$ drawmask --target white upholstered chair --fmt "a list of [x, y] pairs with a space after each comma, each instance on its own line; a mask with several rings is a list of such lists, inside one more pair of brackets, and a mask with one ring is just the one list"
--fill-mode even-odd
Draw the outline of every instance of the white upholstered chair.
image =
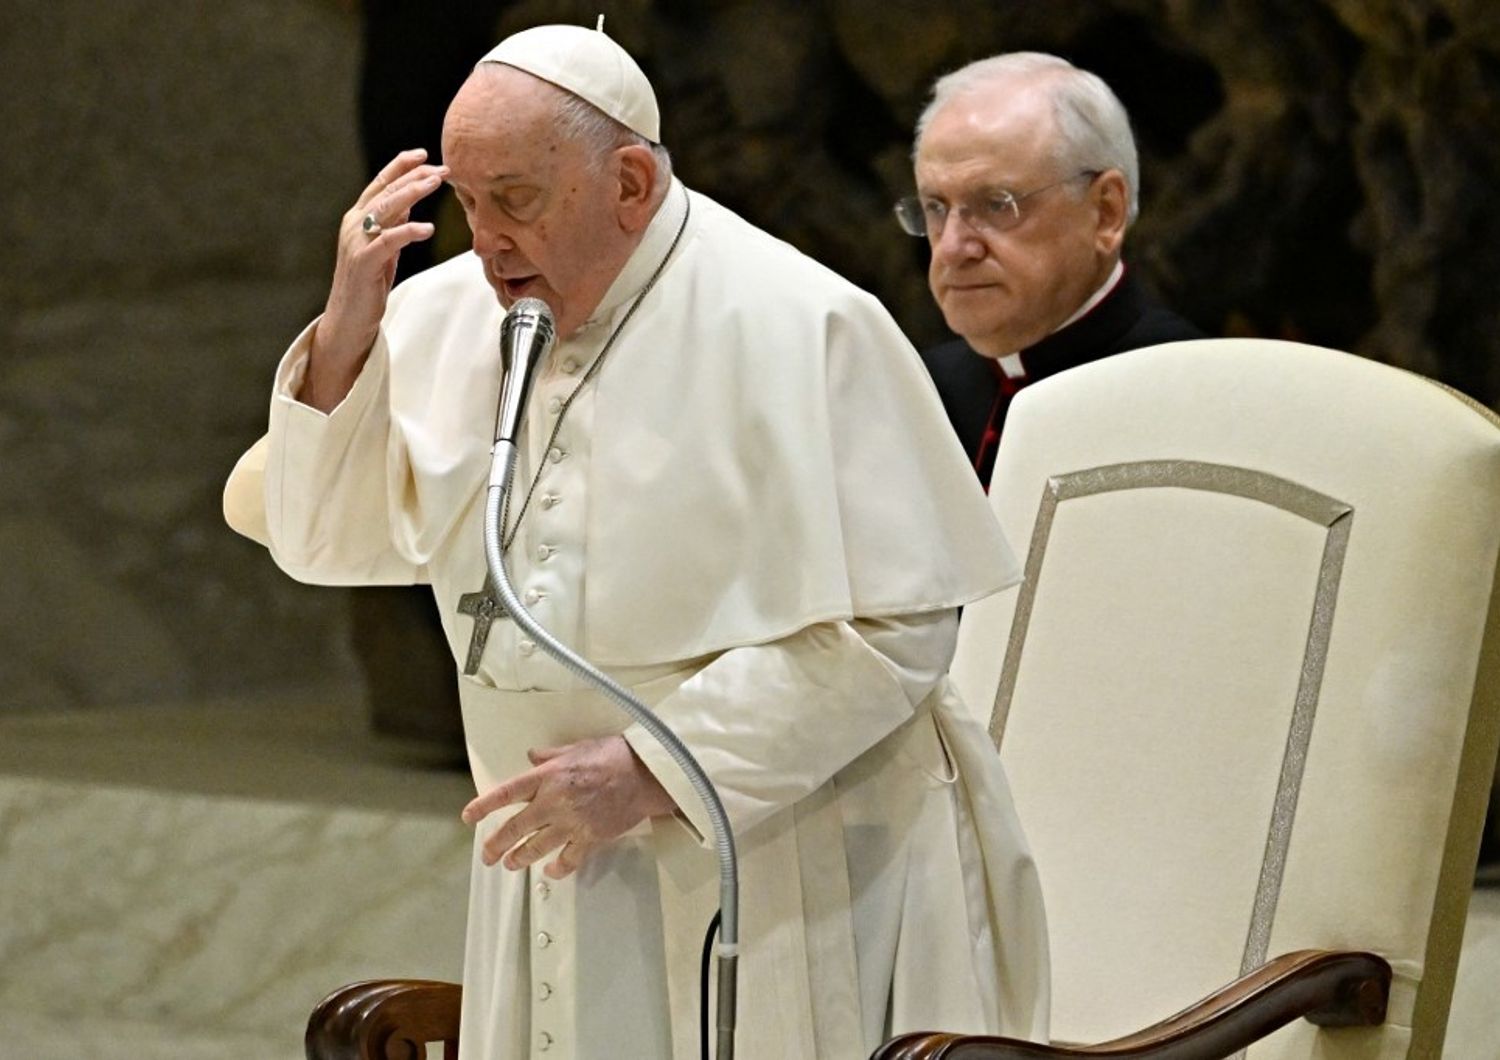
[[[1052, 937], [1054, 1043], [1106, 1043], [1085, 1049], [1052, 1049], [942, 1033], [908, 1036], [881, 1049], [881, 1058], [1237, 1055], [1247, 1041], [1249, 1057], [1386, 1058], [1440, 1056], [1500, 720], [1500, 600], [1495, 593], [1500, 531], [1500, 420], [1474, 401], [1406, 372], [1326, 349], [1266, 340], [1205, 340], [1129, 352], [1053, 377], [1021, 393], [1010, 408], [990, 498], [1012, 544], [1027, 551], [1024, 584], [965, 611], [954, 674], [968, 702], [991, 724], [1041, 873]], [[1183, 1018], [1135, 1034], [1176, 1012]]]
[[[1024, 585], [965, 610], [954, 673], [968, 702], [992, 722], [1040, 868], [1049, 909], [1054, 971], [1054, 1038], [1102, 1043], [1213, 997], [1180, 1019], [1123, 1043], [1073, 1050], [941, 1034], [905, 1036], [878, 1053], [889, 1060], [1062, 1056], [1219, 1057], [1279, 1025], [1249, 1056], [1374, 1060], [1439, 1056], [1500, 720], [1500, 610], [1495, 591], [1500, 529], [1500, 427], [1492, 413], [1426, 380], [1341, 353], [1285, 343], [1218, 339], [1125, 353], [1034, 385], [1014, 401], [999, 456], [991, 498], [1013, 544], [1028, 550]], [[458, 986], [387, 980], [334, 993], [309, 1022], [308, 1056], [321, 1060], [417, 1055], [418, 1043], [456, 1035]]]

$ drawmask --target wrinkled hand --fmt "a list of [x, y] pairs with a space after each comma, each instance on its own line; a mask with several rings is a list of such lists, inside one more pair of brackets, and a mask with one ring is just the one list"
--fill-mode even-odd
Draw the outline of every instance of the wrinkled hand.
[[[400, 250], [409, 244], [430, 238], [435, 228], [431, 223], [409, 221], [412, 206], [438, 189], [448, 168], [424, 164], [426, 151], [420, 148], [402, 152], [380, 171], [341, 220], [334, 274], [327, 303], [314, 335], [308, 371], [299, 399], [327, 413], [343, 399], [356, 378], [375, 340], [393, 282]], [[374, 215], [382, 229], [373, 237], [363, 229], [365, 216]]]
[[597, 848], [619, 836], [650, 816], [674, 812], [676, 804], [632, 751], [624, 736], [613, 736], [527, 752], [533, 767], [470, 801], [461, 815], [466, 824], [475, 824], [494, 811], [513, 804], [526, 804], [484, 842], [482, 858], [487, 866], [504, 859], [505, 868], [517, 870], [533, 864], [555, 849], [560, 853], [543, 871], [555, 880], [575, 872]]

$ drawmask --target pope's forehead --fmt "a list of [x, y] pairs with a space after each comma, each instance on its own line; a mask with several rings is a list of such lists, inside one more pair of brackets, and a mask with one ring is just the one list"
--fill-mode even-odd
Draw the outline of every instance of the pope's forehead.
[[510, 129], [553, 125], [558, 105], [564, 95], [563, 91], [552, 84], [516, 68], [501, 63], [482, 63], [470, 74], [449, 105], [444, 124], [445, 135], [451, 130], [469, 132], [489, 130], [498, 132]]
[[557, 125], [557, 107], [563, 94], [560, 89], [521, 71], [498, 64], [484, 64], [473, 73], [451, 103], [445, 117], [442, 136], [444, 161], [455, 173], [486, 180], [497, 179], [500, 171], [517, 172], [552, 167], [571, 155]]

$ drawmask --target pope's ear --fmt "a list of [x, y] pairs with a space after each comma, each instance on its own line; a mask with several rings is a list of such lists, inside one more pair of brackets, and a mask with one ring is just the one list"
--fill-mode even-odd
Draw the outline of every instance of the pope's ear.
[[614, 158], [618, 180], [618, 210], [621, 226], [625, 231], [633, 233], [643, 230], [650, 221], [655, 198], [654, 189], [658, 168], [656, 158], [650, 148], [636, 143], [616, 149]]

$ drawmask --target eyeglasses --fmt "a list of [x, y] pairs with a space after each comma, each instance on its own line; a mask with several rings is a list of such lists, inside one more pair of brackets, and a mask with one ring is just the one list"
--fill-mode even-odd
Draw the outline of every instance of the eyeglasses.
[[894, 211], [902, 230], [911, 236], [935, 241], [940, 237], [950, 213], [957, 212], [973, 231], [982, 235], [1005, 231], [1016, 227], [1022, 219], [1021, 203], [1049, 190], [1085, 177], [1091, 180], [1100, 175], [1099, 170], [1085, 170], [1020, 195], [1003, 189], [980, 192], [968, 197], [955, 208], [939, 199], [919, 196], [907, 196], [894, 205]]

